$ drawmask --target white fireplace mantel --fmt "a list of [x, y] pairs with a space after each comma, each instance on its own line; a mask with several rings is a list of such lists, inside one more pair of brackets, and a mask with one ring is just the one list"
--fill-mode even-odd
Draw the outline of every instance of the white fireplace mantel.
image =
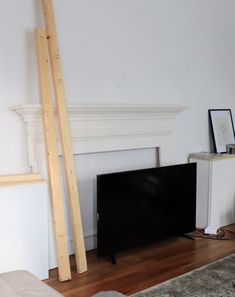
[[[176, 125], [175, 121], [178, 113], [186, 109], [186, 107], [181, 105], [73, 105], [69, 105], [68, 110], [71, 130], [71, 134], [74, 154], [92, 153], [123, 150], [160, 147], [160, 160], [161, 164], [170, 164], [175, 162], [175, 135]], [[44, 140], [41, 116], [41, 109], [40, 105], [30, 104], [25, 105], [17, 105], [11, 109], [21, 116], [25, 124], [26, 128], [29, 166], [32, 168], [32, 172], [38, 172], [45, 173], [42, 167], [42, 157], [38, 154], [43, 154], [44, 146]], [[59, 152], [61, 153], [60, 147]]]
[[[183, 110], [187, 107], [176, 105], [118, 105], [112, 106], [104, 105], [76, 105], [68, 107], [72, 141], [74, 155], [83, 154], [127, 150], [151, 148], [158, 148], [160, 165], [176, 164], [176, 115]], [[31, 167], [32, 172], [39, 172], [47, 179], [47, 174], [46, 157], [44, 141], [44, 137], [40, 105], [19, 105], [11, 109], [21, 116], [26, 128], [29, 166]], [[96, 194], [94, 185], [95, 181], [94, 176], [88, 175], [84, 183], [80, 179], [80, 190], [79, 194], [80, 198], [86, 248], [91, 249], [95, 248], [96, 228], [95, 220], [96, 212], [96, 205], [94, 198]], [[55, 247], [53, 233], [52, 220], [50, 217], [49, 232], [49, 269], [56, 267]], [[68, 244], [71, 255], [74, 252], [73, 247], [73, 236], [68, 228]], [[69, 211], [66, 205], [65, 214], [68, 226], [69, 224]], [[67, 203], [65, 186], [62, 185], [65, 204]], [[111, 164], [111, 170], [115, 170], [116, 158], [114, 164]], [[61, 154], [58, 132], [58, 140], [59, 154]], [[130, 168], [125, 166], [122, 168]], [[79, 170], [83, 170], [80, 166]]]

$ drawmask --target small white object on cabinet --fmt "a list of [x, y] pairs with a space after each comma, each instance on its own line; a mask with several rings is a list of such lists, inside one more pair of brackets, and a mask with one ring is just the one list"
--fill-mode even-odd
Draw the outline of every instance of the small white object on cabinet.
[[30, 181], [30, 182], [0, 185], [0, 263], [0, 273], [15, 270], [28, 270], [39, 278], [44, 279], [48, 278], [48, 196], [47, 185], [45, 181]]
[[226, 154], [224, 155], [204, 153], [190, 154], [190, 162], [197, 162], [197, 192], [196, 215], [196, 226], [199, 228], [204, 228], [206, 234], [217, 234], [217, 230], [221, 227], [235, 223], [235, 155], [230, 155]]

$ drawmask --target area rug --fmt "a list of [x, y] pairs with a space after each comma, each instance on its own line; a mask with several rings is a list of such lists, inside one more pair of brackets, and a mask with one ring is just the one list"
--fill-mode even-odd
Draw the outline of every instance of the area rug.
[[135, 294], [131, 295], [131, 297], [199, 297], [230, 297], [235, 296], [235, 254], [227, 257], [202, 267], [193, 271], [170, 280]]

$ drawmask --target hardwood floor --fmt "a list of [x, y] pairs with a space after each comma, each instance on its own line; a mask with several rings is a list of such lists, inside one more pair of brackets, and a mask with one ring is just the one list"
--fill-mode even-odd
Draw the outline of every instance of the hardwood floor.
[[117, 264], [113, 265], [111, 262], [104, 258], [97, 259], [95, 251], [87, 252], [88, 262], [88, 272], [78, 276], [75, 270], [74, 258], [71, 256], [72, 276], [72, 280], [67, 282], [59, 282], [57, 276], [57, 270], [50, 271], [50, 278], [44, 282], [60, 292], [67, 297], [89, 297], [98, 292], [104, 290], [115, 290], [125, 294], [129, 295], [179, 275], [185, 273], [231, 254], [235, 253], [235, 238], [228, 240], [219, 240], [199, 238], [192, 240], [180, 237], [167, 240], [145, 247], [117, 254]]

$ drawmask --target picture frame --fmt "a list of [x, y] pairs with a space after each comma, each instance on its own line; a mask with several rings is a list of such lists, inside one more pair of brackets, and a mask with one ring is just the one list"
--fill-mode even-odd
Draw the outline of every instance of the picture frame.
[[209, 114], [210, 124], [212, 132], [213, 140], [216, 154], [217, 153], [226, 153], [226, 145], [231, 144], [235, 144], [235, 137], [233, 121], [231, 109], [210, 109], [208, 110]]

